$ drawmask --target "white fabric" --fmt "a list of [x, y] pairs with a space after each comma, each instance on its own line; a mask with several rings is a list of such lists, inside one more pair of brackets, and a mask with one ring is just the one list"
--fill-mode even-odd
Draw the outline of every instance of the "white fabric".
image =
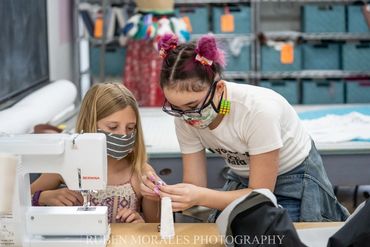
[[355, 139], [366, 139], [370, 141], [370, 116], [364, 115], [360, 113], [356, 112], [352, 112], [344, 115], [329, 115], [316, 119], [306, 120], [302, 120], [303, 123], [315, 142], [320, 143], [334, 143], [351, 141]]
[[142, 123], [142, 127], [144, 131], [144, 139], [148, 153], [152, 154], [165, 153], [179, 153], [179, 145], [176, 137], [174, 124], [173, 123], [173, 117], [161, 111], [156, 110], [152, 108], [140, 108], [140, 112]]
[[299, 229], [298, 228], [297, 233], [300, 239], [306, 246], [313, 247], [326, 247], [328, 242], [329, 238], [337, 232], [343, 226], [339, 225], [339, 226], [333, 227], [320, 227], [304, 229]]
[[63, 118], [64, 120], [66, 116], [73, 113], [75, 109], [76, 108], [74, 104], [71, 105], [67, 107], [52, 118], [49, 122], [53, 123], [55, 122], [59, 122], [63, 121]]
[[237, 37], [228, 40], [228, 47], [230, 52], [232, 56], [237, 57], [239, 57], [243, 47], [250, 44], [250, 42], [247, 37], [239, 36], [241, 37]]
[[14, 155], [4, 153], [0, 153], [0, 221], [1, 219], [1, 213], [10, 213], [11, 211], [14, 192], [14, 186], [16, 178], [16, 166], [18, 162], [18, 158]]
[[58, 115], [68, 107], [74, 104], [77, 94], [76, 86], [72, 82], [65, 80], [59, 80], [48, 85], [38, 90], [27, 96], [13, 106], [0, 112], [0, 132], [3, 132], [11, 134], [19, 134], [31, 132], [34, 125], [42, 123], [46, 123]]
[[280, 156], [278, 174], [283, 174], [291, 170], [297, 166], [307, 157], [311, 147], [311, 141], [309, 136], [300, 121], [295, 111], [283, 97], [269, 89], [249, 85], [226, 82], [227, 90], [227, 96], [231, 103], [231, 112], [225, 116], [219, 126], [215, 130], [205, 129], [196, 129], [187, 124], [180, 118], [175, 118], [176, 132], [182, 153], [188, 154], [197, 152], [207, 148], [211, 149], [215, 152], [223, 156], [230, 168], [239, 175], [245, 177], [249, 175], [249, 155], [255, 155], [275, 150], [280, 148]]

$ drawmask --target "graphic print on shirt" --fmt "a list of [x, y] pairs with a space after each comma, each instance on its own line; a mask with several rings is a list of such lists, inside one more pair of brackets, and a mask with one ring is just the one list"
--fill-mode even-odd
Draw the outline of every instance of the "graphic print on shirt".
[[139, 209], [138, 199], [134, 190], [130, 182], [128, 182], [121, 185], [108, 185], [105, 190], [100, 190], [95, 193], [91, 194], [90, 201], [91, 206], [108, 206], [108, 217], [109, 223], [115, 223], [115, 218], [119, 210], [123, 208], [128, 208], [134, 211], [138, 211]]
[[249, 164], [250, 160], [249, 153], [247, 152], [243, 153], [235, 152], [227, 150], [221, 148], [213, 149], [209, 148], [210, 151], [214, 153], [216, 153], [223, 157], [229, 166], [229, 167], [237, 169], [244, 169], [248, 168], [249, 170]]

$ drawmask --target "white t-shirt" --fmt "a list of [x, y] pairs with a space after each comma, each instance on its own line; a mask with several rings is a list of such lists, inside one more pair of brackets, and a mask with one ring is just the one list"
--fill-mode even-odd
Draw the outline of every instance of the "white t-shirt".
[[283, 174], [291, 170], [300, 164], [308, 155], [311, 148], [311, 138], [300, 121], [293, 107], [280, 95], [272, 90], [256, 86], [226, 82], [227, 92], [227, 97], [231, 104], [231, 109], [229, 114], [225, 115], [218, 127], [210, 131], [210, 128], [200, 129], [194, 128], [188, 124], [181, 118], [175, 118], [176, 132], [180, 147], [182, 153], [187, 154], [198, 152], [206, 148], [222, 156], [225, 160], [228, 166], [237, 174], [244, 177], [249, 177], [249, 155], [255, 155], [275, 150], [280, 148], [280, 156], [278, 174]]

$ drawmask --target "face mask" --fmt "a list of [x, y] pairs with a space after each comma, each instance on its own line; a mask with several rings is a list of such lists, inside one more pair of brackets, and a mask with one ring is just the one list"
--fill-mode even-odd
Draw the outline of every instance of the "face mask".
[[131, 133], [126, 135], [113, 134], [113, 133], [106, 132], [102, 130], [98, 129], [97, 132], [106, 134], [107, 150], [107, 155], [118, 160], [120, 160], [124, 158], [130, 153], [131, 153], [135, 143], [136, 136], [136, 132]]
[[218, 114], [214, 108], [213, 103], [211, 103], [201, 111], [201, 114], [185, 114], [182, 116], [185, 122], [192, 126], [196, 128], [203, 129], [209, 126], [215, 119], [218, 115]]

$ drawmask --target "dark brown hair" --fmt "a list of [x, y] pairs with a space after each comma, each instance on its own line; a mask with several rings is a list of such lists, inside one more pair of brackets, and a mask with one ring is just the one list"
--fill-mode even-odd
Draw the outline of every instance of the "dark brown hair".
[[[206, 35], [200, 38], [198, 42], [192, 42], [180, 44], [177, 44], [177, 38], [176, 40], [173, 35], [171, 37], [167, 36], [163, 37], [159, 43], [159, 47], [163, 55], [163, 61], [160, 78], [160, 85], [162, 89], [166, 87], [171, 88], [177, 88], [181, 91], [193, 91], [198, 92], [204, 90], [205, 87], [211, 85], [215, 79], [216, 75], [221, 76], [224, 65], [225, 65], [223, 51], [218, 48], [214, 37], [210, 35]], [[197, 55], [204, 57], [212, 61], [211, 65], [202, 63], [196, 59]]]

